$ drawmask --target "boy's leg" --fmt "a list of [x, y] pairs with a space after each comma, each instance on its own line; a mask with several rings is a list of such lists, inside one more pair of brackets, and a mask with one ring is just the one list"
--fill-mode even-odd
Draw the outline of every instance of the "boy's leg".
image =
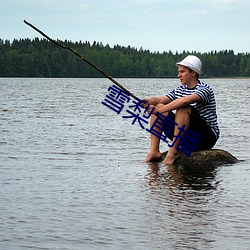
[[[175, 121], [178, 125], [175, 126], [174, 133], [173, 142], [179, 133], [180, 132], [178, 128], [178, 127], [182, 128], [184, 124], [185, 126], [185, 132], [189, 125], [191, 111], [191, 107], [189, 106], [187, 106], [176, 110]], [[180, 138], [177, 138], [177, 139], [172, 147], [169, 149], [167, 154], [163, 162], [165, 164], [173, 164], [174, 162], [178, 157], [178, 153], [177, 148], [180, 142]]]
[[[156, 160], [160, 158], [161, 158], [161, 153], [159, 149], [160, 143], [160, 138], [151, 133], [150, 134], [150, 150], [144, 161], [144, 162], [148, 162]], [[157, 118], [157, 116], [153, 114], [152, 114], [150, 118], [150, 128], [152, 127], [154, 123]], [[153, 129], [155, 130], [161, 134], [162, 132], [162, 130], [160, 128], [156, 127]], [[156, 107], [160, 107], [164, 105], [162, 104], [157, 104]], [[166, 116], [169, 114], [163, 114]]]
[[211, 149], [215, 144], [217, 140], [217, 139], [214, 133], [211, 128], [207, 125], [206, 121], [201, 118], [198, 112], [195, 108], [192, 107], [191, 116], [190, 114], [189, 130], [193, 131], [194, 132], [201, 136], [199, 139], [199, 144], [198, 142], [197, 148], [194, 149], [194, 151], [199, 151], [207, 149]]

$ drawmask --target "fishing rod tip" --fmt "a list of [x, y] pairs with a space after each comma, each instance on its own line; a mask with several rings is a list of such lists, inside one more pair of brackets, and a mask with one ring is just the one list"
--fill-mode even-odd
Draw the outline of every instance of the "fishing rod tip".
[[26, 24], [31, 24], [29, 22], [24, 19], [23, 22]]

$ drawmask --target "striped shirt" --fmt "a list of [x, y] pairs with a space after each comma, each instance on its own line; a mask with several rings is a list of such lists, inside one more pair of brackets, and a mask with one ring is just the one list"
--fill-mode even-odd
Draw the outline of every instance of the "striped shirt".
[[187, 85], [182, 85], [174, 89], [165, 95], [172, 101], [181, 97], [187, 96], [192, 94], [196, 94], [200, 97], [202, 101], [197, 103], [195, 103], [189, 104], [192, 106], [197, 110], [203, 120], [205, 120], [210, 127], [214, 133], [217, 139], [219, 138], [219, 134], [220, 134], [219, 128], [217, 120], [216, 107], [216, 103], [214, 93], [212, 88], [208, 85], [200, 81], [198, 81], [198, 83], [195, 87], [191, 89], [186, 86]]

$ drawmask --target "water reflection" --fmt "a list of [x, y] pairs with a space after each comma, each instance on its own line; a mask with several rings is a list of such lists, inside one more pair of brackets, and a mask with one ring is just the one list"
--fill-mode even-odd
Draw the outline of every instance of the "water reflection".
[[219, 184], [215, 182], [216, 171], [217, 167], [212, 165], [197, 166], [193, 165], [185, 166], [177, 166], [173, 165], [169, 166], [165, 166], [158, 162], [150, 162], [149, 165], [148, 173], [146, 177], [148, 180], [150, 185], [155, 185], [164, 183], [176, 188], [185, 189], [202, 190], [206, 190], [215, 189], [217, 184]]
[[[193, 249], [200, 249], [201, 246], [211, 247], [214, 241], [212, 235], [214, 234], [216, 226], [216, 216], [217, 212], [212, 205], [218, 197], [217, 192], [216, 172], [217, 170], [215, 166], [206, 166], [202, 167], [192, 166], [185, 167], [177, 166], [166, 166], [159, 163], [150, 163], [146, 177], [149, 189], [149, 193], [147, 199], [148, 203], [155, 203], [154, 209], [146, 215], [153, 214], [157, 215], [152, 226], [152, 219], [150, 227], [156, 228], [163, 227], [168, 235], [168, 241], [171, 238], [172, 245], [170, 249], [190, 247]], [[157, 241], [163, 241], [159, 237]], [[155, 236], [152, 240], [156, 240]]]

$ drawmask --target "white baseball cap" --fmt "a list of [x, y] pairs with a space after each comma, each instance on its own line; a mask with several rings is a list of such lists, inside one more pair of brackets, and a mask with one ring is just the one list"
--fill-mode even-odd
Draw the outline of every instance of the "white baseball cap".
[[202, 69], [202, 64], [201, 60], [197, 57], [193, 55], [189, 55], [180, 62], [176, 63], [176, 66], [184, 66], [191, 69], [200, 75], [202, 74], [201, 67]]

